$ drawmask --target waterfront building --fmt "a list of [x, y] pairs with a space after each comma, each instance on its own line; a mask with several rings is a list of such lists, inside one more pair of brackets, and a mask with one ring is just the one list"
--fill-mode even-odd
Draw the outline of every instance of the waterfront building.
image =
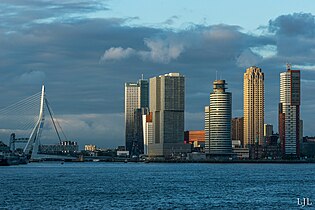
[[193, 147], [193, 152], [203, 152], [205, 147], [205, 130], [191, 130], [189, 131], [185, 131], [184, 136], [184, 140], [186, 144], [191, 144]]
[[227, 87], [226, 86], [225, 80], [215, 80], [213, 84], [213, 91], [210, 95], [209, 118], [209, 151], [210, 155], [214, 156], [231, 155], [232, 151], [231, 126], [232, 106], [232, 96], [230, 92], [226, 92]]
[[[143, 111], [142, 108], [148, 108], [149, 104], [149, 100], [148, 89], [149, 87], [148, 80], [144, 80], [142, 77], [138, 82], [134, 83], [134, 82], [125, 83], [125, 149], [130, 152], [130, 154], [134, 151], [140, 151], [141, 153], [141, 148], [143, 148], [143, 140], [143, 135], [141, 135], [142, 131], [142, 115]], [[139, 149], [137, 147], [141, 144]]]
[[273, 135], [273, 125], [269, 124], [264, 124], [264, 137], [266, 138], [267, 136], [267, 138]]
[[149, 114], [143, 115], [142, 120], [143, 118], [143, 128], [144, 146], [144, 150], [143, 154], [148, 155], [149, 145], [153, 143], [153, 129], [152, 116], [152, 112], [147, 113]]
[[77, 142], [73, 141], [63, 141], [58, 144], [44, 145], [39, 145], [39, 153], [43, 154], [56, 155], [64, 155], [68, 154], [70, 155], [74, 155], [78, 153], [79, 146], [78, 146]]
[[190, 151], [190, 145], [184, 145], [184, 118], [185, 96], [185, 77], [178, 73], [168, 73], [170, 74], [161, 75], [150, 79], [150, 111], [152, 112], [153, 132], [153, 143], [149, 145], [149, 156], [161, 156], [168, 157], [177, 154]]
[[135, 109], [134, 114], [134, 131], [133, 142], [131, 152], [132, 156], [133, 155], [139, 156], [140, 154], [144, 154], [144, 142], [143, 123], [143, 115], [145, 115], [149, 112], [147, 107], [143, 108], [141, 108]]
[[294, 156], [299, 157], [300, 153], [300, 100], [300, 70], [291, 70], [291, 66], [287, 64], [287, 71], [280, 73], [280, 92], [279, 115], [279, 124], [278, 122], [279, 130], [279, 135], [282, 147], [282, 151], [284, 156]]
[[205, 106], [204, 113], [205, 111], [205, 153], [209, 153], [210, 152], [209, 147], [210, 138], [209, 140], [210, 125], [210, 118], [209, 111], [210, 107], [209, 106]]
[[249, 159], [249, 148], [242, 148], [238, 147], [234, 147], [233, 146], [232, 151], [234, 158], [241, 159]]
[[232, 144], [233, 142], [234, 141], [239, 141], [241, 146], [243, 147], [244, 145], [244, 117], [235, 117], [237, 118], [232, 118]]
[[89, 145], [85, 145], [84, 148], [85, 151], [89, 151], [93, 152], [96, 151], [96, 145], [88, 144]]
[[263, 131], [264, 127], [264, 74], [261, 69], [255, 66], [247, 68], [244, 74], [244, 147], [248, 147], [257, 143], [262, 146], [264, 141], [263, 135], [264, 135]]

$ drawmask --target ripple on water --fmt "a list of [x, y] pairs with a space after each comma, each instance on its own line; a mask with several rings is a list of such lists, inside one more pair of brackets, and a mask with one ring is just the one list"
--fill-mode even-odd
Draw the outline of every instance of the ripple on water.
[[5, 167], [0, 167], [0, 182], [1, 186], [0, 209], [139, 209], [278, 209], [292, 209], [297, 208], [296, 197], [312, 197], [315, 193], [315, 164], [309, 164], [177, 164], [147, 164], [95, 163], [66, 163], [62, 165], [55, 163], [33, 163], [25, 166]]

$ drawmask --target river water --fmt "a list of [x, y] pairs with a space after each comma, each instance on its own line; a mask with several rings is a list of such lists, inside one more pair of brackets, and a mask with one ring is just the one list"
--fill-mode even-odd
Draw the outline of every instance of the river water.
[[142, 163], [71, 163], [46, 162], [42, 163], [31, 163], [27, 165], [0, 167], [0, 209], [301, 209], [297, 201], [299, 197], [301, 205], [304, 198], [310, 198], [308, 205], [302, 209], [315, 209], [315, 164], [214, 164], [204, 163], [200, 164]]

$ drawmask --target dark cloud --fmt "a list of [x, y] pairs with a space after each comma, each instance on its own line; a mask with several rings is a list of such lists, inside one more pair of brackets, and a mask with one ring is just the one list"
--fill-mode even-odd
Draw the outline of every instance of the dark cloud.
[[314, 15], [313, 15], [309, 13], [293, 13], [295, 14], [286, 15], [282, 15], [278, 17], [274, 20], [270, 20], [269, 23], [269, 30], [270, 32], [274, 32], [278, 35], [293, 36], [293, 37], [300, 36], [300, 35], [304, 37], [314, 37], [315, 33], [315, 20]]
[[280, 16], [274, 20], [270, 20], [268, 28], [270, 32], [274, 33], [277, 42], [278, 56], [282, 56], [290, 60], [290, 62], [298, 64], [306, 62], [313, 62], [312, 58], [315, 54], [315, 42], [314, 38], [315, 34], [315, 17], [313, 14], [305, 13], [296, 13], [289, 15], [284, 15]]
[[[7, 1], [5, 5], [1, 2], [2, 10], [9, 9], [0, 15], [3, 20], [0, 35], [1, 107], [9, 105], [21, 99], [40, 91], [41, 79], [45, 82], [47, 89], [47, 96], [54, 111], [66, 133], [69, 132], [70, 139], [78, 139], [80, 144], [91, 143], [106, 147], [124, 144], [123, 112], [124, 108], [124, 82], [139, 80], [142, 72], [146, 78], [169, 72], [180, 72], [186, 76], [186, 129], [203, 129], [203, 116], [204, 106], [209, 104], [209, 95], [212, 90], [212, 84], [217, 75], [228, 82], [229, 88], [233, 95], [233, 116], [242, 116], [243, 73], [246, 67], [257, 65], [265, 71], [266, 122], [277, 125], [277, 110], [279, 98], [279, 73], [285, 70], [285, 63], [290, 62], [299, 66], [314, 65], [314, 35], [300, 33], [295, 36], [289, 27], [291, 20], [298, 28], [302, 24], [312, 27], [311, 14], [297, 14], [281, 16], [269, 22], [269, 30], [272, 34], [253, 35], [243, 32], [241, 27], [228, 25], [192, 25], [186, 29], [174, 31], [169, 29], [134, 26], [128, 26], [129, 19], [117, 19], [87, 18], [83, 16], [72, 18], [67, 14], [84, 13], [104, 8], [95, 1], [90, 4], [88, 1], [70, 1], [66, 4], [54, 1], [50, 1], [43, 5], [37, 1], [31, 1], [24, 13], [19, 7], [25, 5], [18, 1]], [[311, 122], [309, 118], [314, 108], [315, 101], [311, 93], [315, 91], [310, 82], [303, 82], [302, 115], [305, 120], [305, 126]], [[258, 49], [273, 45], [277, 51], [272, 56], [266, 57]], [[315, 71], [302, 71], [302, 78], [314, 78]], [[315, 134], [307, 125], [304, 131], [310, 135]], [[53, 135], [43, 133], [44, 139], [48, 141]], [[58, 14], [64, 17], [54, 19]], [[43, 10], [35, 9], [45, 6]]]

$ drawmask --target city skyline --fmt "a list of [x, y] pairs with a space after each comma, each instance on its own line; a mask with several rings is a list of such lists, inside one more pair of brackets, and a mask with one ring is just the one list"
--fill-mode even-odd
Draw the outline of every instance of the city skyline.
[[[263, 5], [241, 0], [233, 9], [234, 15], [228, 15], [222, 5], [228, 2], [210, 4], [204, 1], [194, 6], [192, 1], [185, 1], [175, 9], [175, 3], [168, 3], [168, 9], [162, 10], [165, 1], [155, 1], [149, 6], [144, 6], [142, 1], [135, 1], [130, 10], [124, 9], [128, 5], [121, 1], [82, 1], [75, 3], [71, 0], [60, 3], [51, 1], [43, 2], [34, 0], [26, 4], [22, 1], [1, 1], [2, 20], [0, 34], [0, 54], [1, 86], [0, 107], [3, 108], [32, 94], [38, 92], [41, 84], [45, 83], [50, 101], [63, 128], [70, 138], [76, 140], [81, 145], [92, 143], [104, 147], [112, 147], [124, 144], [124, 118], [123, 95], [125, 82], [139, 80], [142, 73], [146, 79], [169, 72], [180, 72], [186, 79], [185, 130], [203, 130], [204, 116], [204, 106], [208, 104], [208, 99], [212, 84], [216, 77], [216, 72], [229, 83], [229, 90], [233, 96], [233, 117], [243, 117], [243, 73], [246, 68], [255, 65], [261, 68], [265, 75], [265, 123], [272, 124], [277, 132], [277, 120], [279, 97], [280, 73], [286, 70], [286, 63], [292, 63], [292, 69], [301, 69], [301, 118], [304, 122], [304, 135], [314, 136], [315, 132], [311, 123], [315, 101], [311, 94], [315, 89], [315, 62], [314, 57], [315, 23], [314, 19], [315, 9], [311, 4], [305, 1], [297, 3], [285, 2], [287, 7], [283, 7], [284, 1], [274, 2], [269, 1]], [[248, 12], [257, 8], [273, 8], [254, 18], [248, 18]], [[156, 13], [149, 18], [150, 11], [155, 5]], [[9, 136], [1, 136], [1, 140], [8, 141]], [[247, 14], [241, 18], [242, 13]]]

